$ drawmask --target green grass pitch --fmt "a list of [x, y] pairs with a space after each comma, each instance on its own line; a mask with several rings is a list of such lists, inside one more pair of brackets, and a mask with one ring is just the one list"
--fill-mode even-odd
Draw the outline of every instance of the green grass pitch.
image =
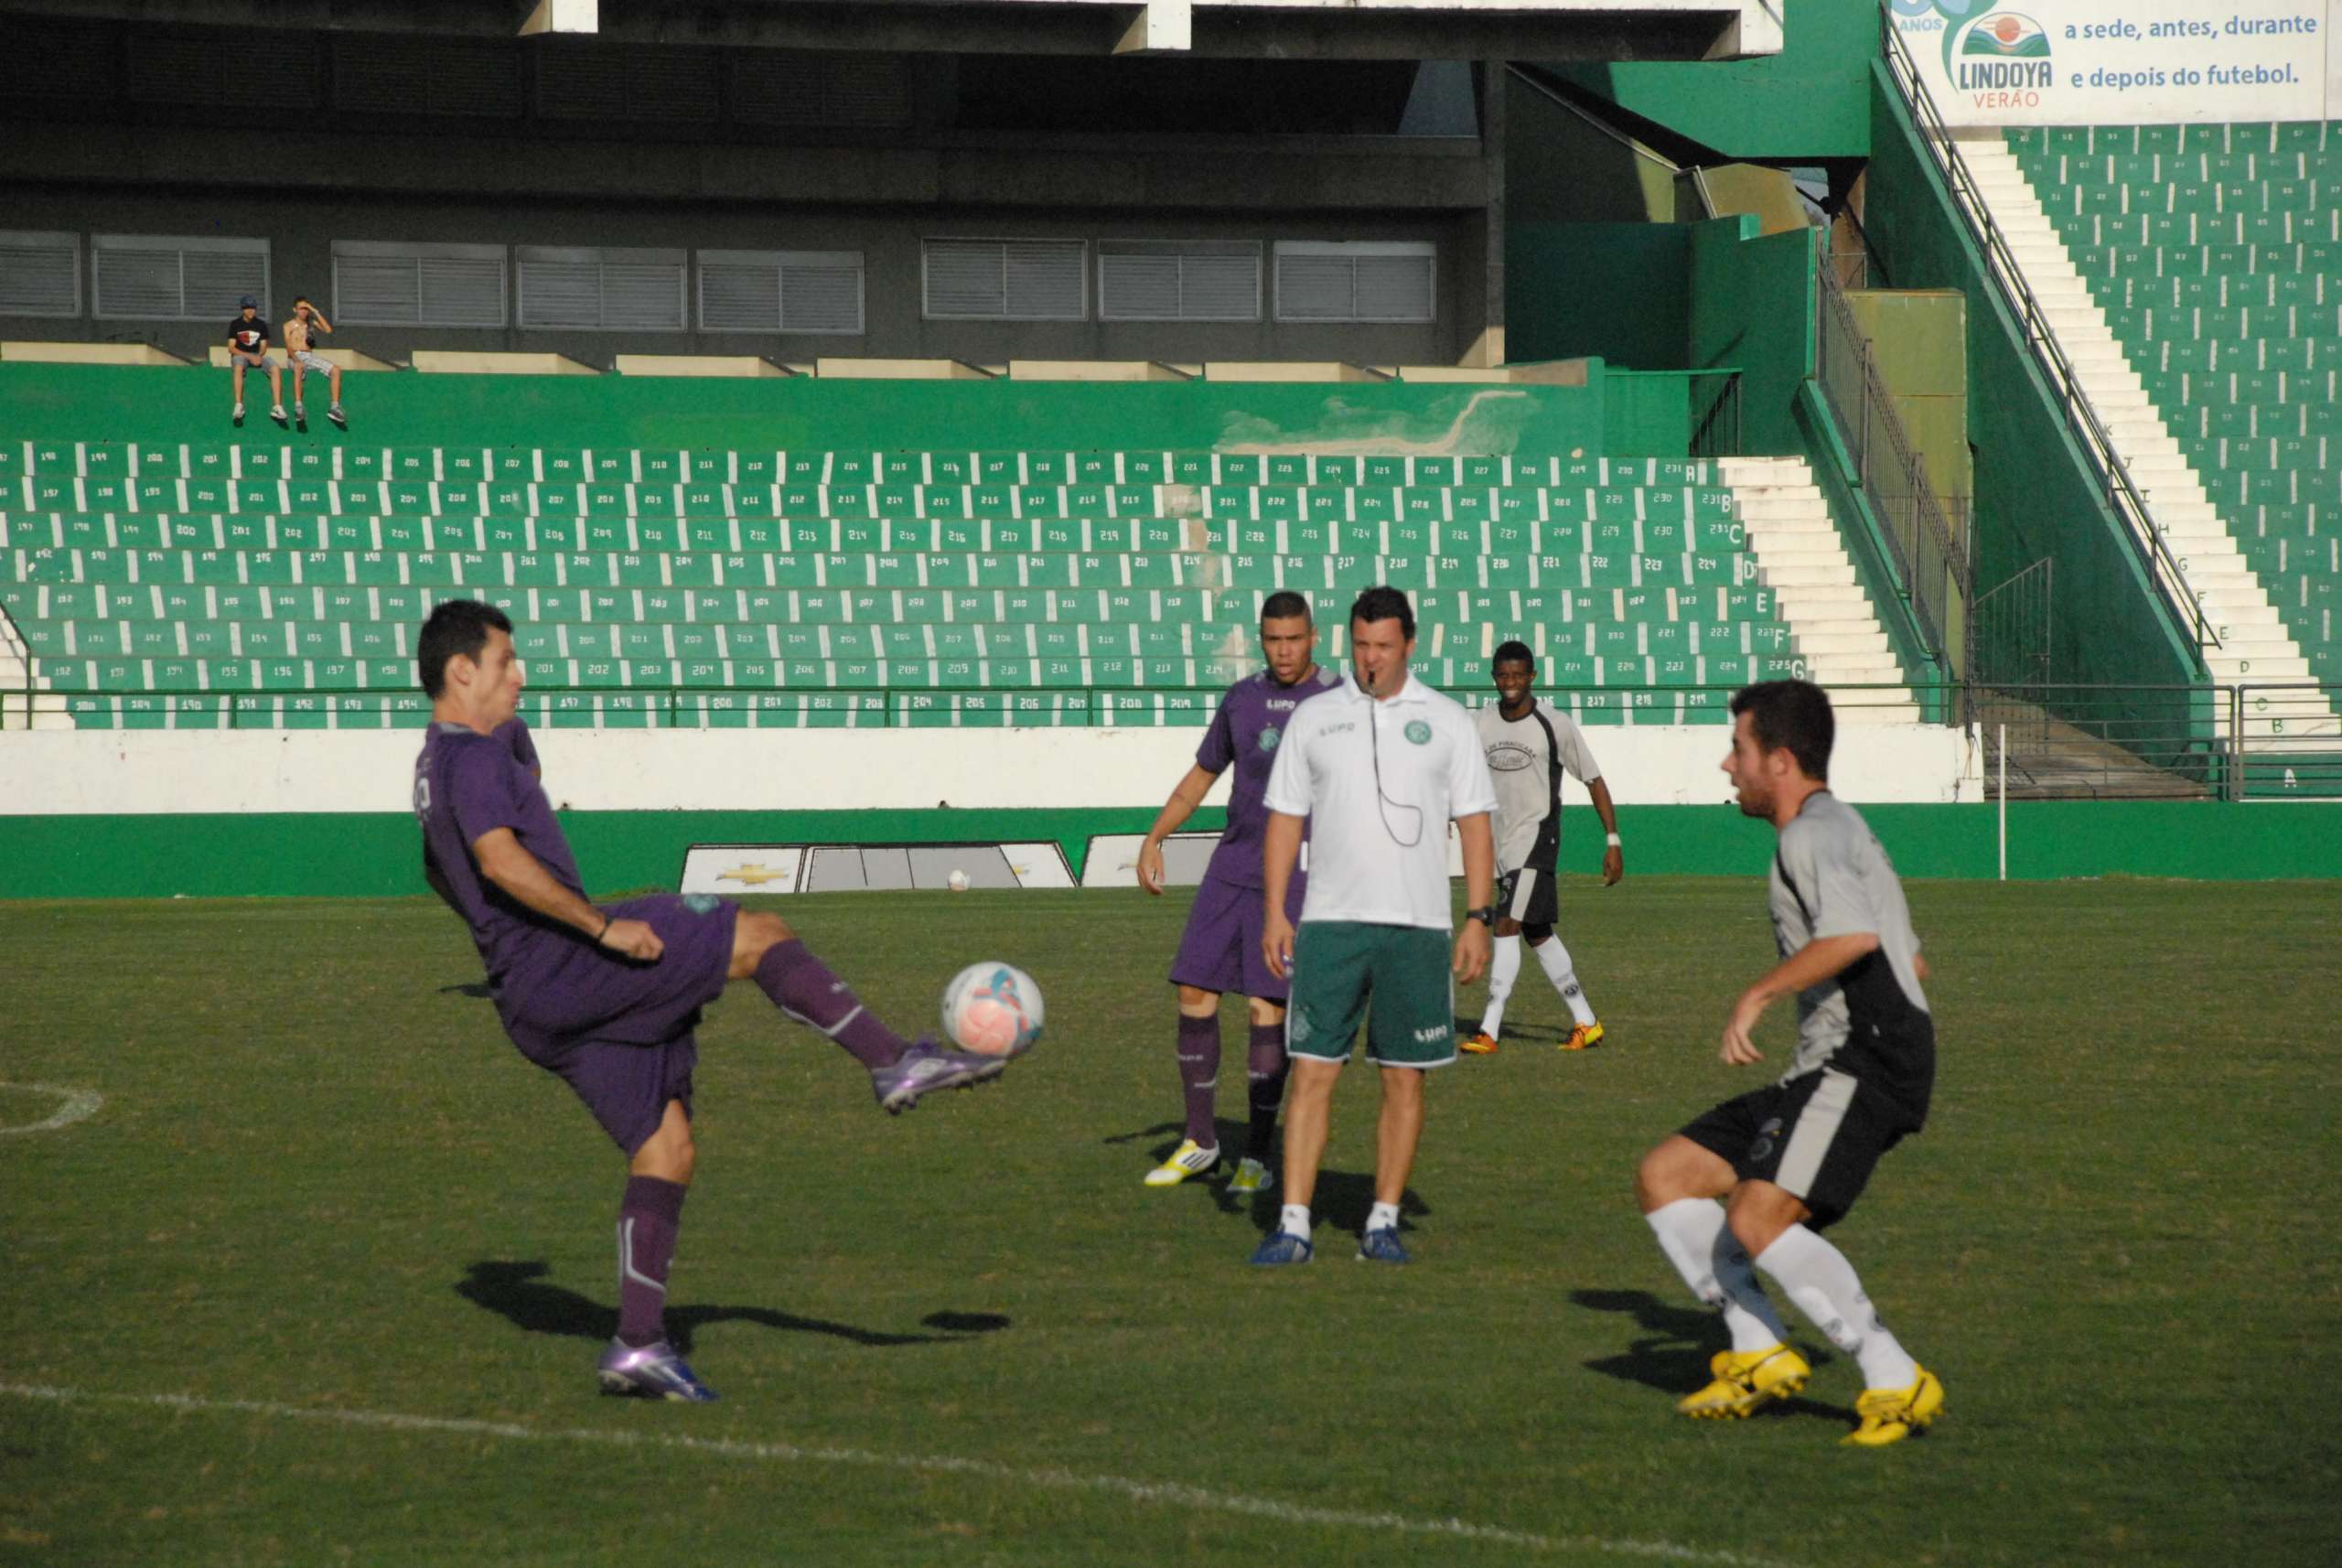
[[[1149, 1193], [1138, 1178], [1176, 1137], [1167, 963], [1187, 901], [1112, 893], [834, 896], [771, 901], [900, 1028], [928, 1026], [941, 982], [979, 956], [1023, 964], [1047, 993], [1049, 1036], [998, 1086], [884, 1118], [853, 1062], [736, 986], [703, 1031], [700, 1166], [670, 1296], [698, 1369], [726, 1398], [704, 1409], [599, 1399], [590, 1368], [616, 1312], [610, 1229], [623, 1167], [577, 1103], [502, 1040], [464, 932], [432, 902], [0, 905], [0, 1085], [62, 1085], [104, 1097], [89, 1119], [0, 1140], [0, 1563], [36, 1564], [1244, 1563], [2328, 1564], [2342, 1559], [2332, 1400], [2342, 1362], [2333, 1179], [2342, 1066], [2342, 972], [2331, 886], [1914, 884], [1943, 1047], [1933, 1123], [1887, 1160], [1839, 1239], [1894, 1327], [1950, 1389], [1935, 1432], [1879, 1454], [1842, 1449], [1859, 1375], [1792, 1314], [1818, 1371], [1803, 1400], [1743, 1424], [1692, 1424], [1670, 1411], [1720, 1340], [1660, 1258], [1629, 1196], [1637, 1154], [1698, 1110], [1762, 1080], [1714, 1059], [1731, 997], [1771, 960], [1759, 884], [1722, 878], [1566, 884], [1563, 929], [1611, 1042], [1581, 1057], [1556, 1053], [1560, 1003], [1528, 965], [1505, 1050], [1440, 1073], [1409, 1204], [1413, 1267], [1372, 1270], [1349, 1257], [1369, 1197], [1374, 1089], [1357, 1069], [1339, 1090], [1314, 1266], [1257, 1273], [1244, 1262], [1267, 1218], [1202, 1185]], [[1223, 1136], [1241, 1120], [1241, 1015], [1230, 1007]], [[5, 1087], [0, 1127], [41, 1122], [60, 1101]], [[1778, 1064], [1791, 1027], [1781, 1007], [1764, 1036]]]

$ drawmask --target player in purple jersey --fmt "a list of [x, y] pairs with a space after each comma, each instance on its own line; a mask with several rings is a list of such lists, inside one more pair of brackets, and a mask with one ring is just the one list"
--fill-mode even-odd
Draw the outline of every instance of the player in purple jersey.
[[[1339, 677], [1314, 663], [1316, 636], [1306, 600], [1297, 593], [1280, 590], [1262, 605], [1260, 637], [1269, 669], [1235, 682], [1224, 695], [1192, 766], [1165, 805], [1139, 853], [1138, 879], [1151, 895], [1166, 890], [1162, 842], [1188, 819], [1222, 771], [1235, 766], [1226, 824], [1196, 897], [1169, 979], [1178, 987], [1178, 1059], [1185, 1099], [1186, 1135], [1176, 1151], [1144, 1177], [1148, 1187], [1170, 1187], [1215, 1169], [1221, 1157], [1213, 1111], [1221, 1051], [1219, 1010], [1222, 994], [1233, 991], [1249, 998], [1248, 1084], [1251, 1117], [1245, 1154], [1229, 1185], [1233, 1193], [1255, 1193], [1263, 1187], [1287, 1074], [1283, 1025], [1290, 984], [1269, 968], [1262, 951], [1263, 793], [1285, 724], [1302, 701], [1339, 685]], [[1289, 913], [1297, 918], [1306, 879], [1296, 875], [1288, 894]]]
[[886, 1029], [779, 918], [711, 897], [658, 895], [598, 908], [591, 902], [543, 789], [518, 755], [519, 734], [509, 730], [524, 681], [507, 616], [488, 604], [458, 599], [435, 607], [417, 645], [421, 680], [434, 712], [414, 774], [414, 803], [424, 834], [425, 879], [471, 926], [506, 1032], [527, 1058], [566, 1080], [628, 1157], [629, 1176], [618, 1217], [619, 1331], [596, 1369], [606, 1391], [692, 1401], [715, 1398], [664, 1338], [665, 1286], [695, 1159], [691, 1117], [697, 1020], [731, 979], [752, 979], [784, 1014], [834, 1040], [867, 1067], [880, 1106], [897, 1113], [930, 1090], [962, 1088], [998, 1075], [1005, 1060], [906, 1042]]

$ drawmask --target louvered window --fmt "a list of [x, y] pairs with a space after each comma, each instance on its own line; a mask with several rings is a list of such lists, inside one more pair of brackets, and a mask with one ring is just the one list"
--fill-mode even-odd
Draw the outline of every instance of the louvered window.
[[93, 236], [94, 317], [115, 319], [181, 319], [226, 321], [237, 313], [241, 298], [248, 295], [260, 299], [264, 316], [269, 303], [269, 247], [266, 240], [200, 237], [100, 235]]
[[332, 247], [336, 324], [501, 328], [507, 324], [506, 255], [502, 246], [446, 243], [408, 243], [337, 241]]
[[1100, 317], [1105, 320], [1253, 321], [1259, 319], [1262, 274], [1262, 248], [1257, 242], [1101, 241], [1099, 248]]
[[800, 252], [702, 251], [697, 253], [701, 330], [857, 335], [864, 331], [864, 254], [858, 252]]
[[518, 252], [519, 325], [525, 328], [583, 328], [631, 331], [684, 331], [686, 253], [678, 250], [614, 249], [559, 249], [521, 247]]
[[932, 319], [1080, 320], [1087, 317], [1086, 243], [1080, 241], [962, 240], [929, 240], [923, 244], [925, 315]]
[[0, 316], [72, 317], [81, 315], [79, 238], [75, 233], [0, 231]]
[[1421, 323], [1435, 320], [1435, 246], [1426, 242], [1279, 242], [1276, 246], [1276, 319], [1298, 322]]

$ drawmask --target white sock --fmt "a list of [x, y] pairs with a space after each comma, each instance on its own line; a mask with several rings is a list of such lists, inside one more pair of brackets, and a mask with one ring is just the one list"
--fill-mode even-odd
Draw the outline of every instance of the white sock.
[[1400, 1218], [1398, 1204], [1377, 1201], [1371, 1207], [1365, 1229], [1369, 1231], [1384, 1229], [1397, 1229]]
[[1493, 1039], [1499, 1037], [1504, 1010], [1520, 968], [1522, 939], [1516, 935], [1496, 937], [1488, 975], [1488, 999], [1480, 1021], [1479, 1030]]
[[1832, 1243], [1802, 1225], [1792, 1225], [1755, 1261], [1841, 1350], [1856, 1357], [1868, 1389], [1905, 1389], [1917, 1381], [1918, 1365], [1882, 1322], [1848, 1260]]
[[1557, 935], [1533, 948], [1545, 972], [1567, 1005], [1575, 1023], [1582, 1026], [1595, 1023], [1595, 1015], [1585, 996], [1575, 976], [1570, 953]]
[[1645, 1216], [1662, 1250], [1696, 1297], [1719, 1310], [1731, 1335], [1734, 1350], [1743, 1352], [1766, 1348], [1787, 1341], [1786, 1328], [1756, 1280], [1746, 1252], [1729, 1232], [1724, 1207], [1712, 1199], [1684, 1198], [1669, 1203]]
[[1281, 1230], [1307, 1240], [1311, 1232], [1311, 1213], [1309, 1208], [1304, 1205], [1286, 1204], [1282, 1207]]

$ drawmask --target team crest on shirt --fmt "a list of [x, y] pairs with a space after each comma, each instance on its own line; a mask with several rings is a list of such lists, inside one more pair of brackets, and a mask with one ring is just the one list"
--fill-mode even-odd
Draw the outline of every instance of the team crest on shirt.
[[1281, 741], [1281, 731], [1273, 727], [1264, 727], [1259, 734], [1257, 739], [1257, 748], [1263, 753], [1275, 751]]
[[1427, 745], [1433, 737], [1432, 726], [1426, 722], [1419, 719], [1409, 722], [1403, 731], [1406, 739], [1418, 746]]
[[721, 899], [714, 896], [704, 894], [690, 894], [682, 897], [682, 901], [687, 910], [697, 915], [712, 914], [721, 904]]

